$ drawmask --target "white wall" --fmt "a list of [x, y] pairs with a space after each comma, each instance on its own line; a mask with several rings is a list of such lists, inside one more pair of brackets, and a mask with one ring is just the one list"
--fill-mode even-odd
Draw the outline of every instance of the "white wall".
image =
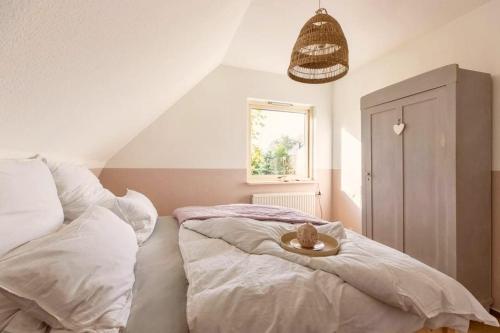
[[436, 68], [457, 62], [462, 68], [492, 73], [494, 95], [493, 102], [493, 170], [500, 170], [500, 39], [496, 34], [500, 29], [500, 0], [493, 0], [479, 8], [435, 30], [408, 42], [393, 50], [382, 57], [359, 68], [333, 84], [333, 97], [332, 101], [333, 115], [333, 169], [342, 169], [342, 192], [359, 207], [361, 202], [361, 125], [360, 98], [373, 91]]
[[218, 67], [177, 103], [134, 139], [109, 161], [106, 167], [119, 168], [177, 168], [222, 169], [246, 169], [247, 113], [247, 98], [256, 98], [315, 105], [315, 169], [331, 169], [332, 138], [331, 133], [331, 89], [329, 85], [307, 85], [294, 82], [284, 75], [273, 74], [221, 65]]
[[[343, 164], [352, 166], [358, 164], [360, 160], [360, 145], [347, 146], [341, 136], [348, 137], [352, 135], [355, 139], [360, 140], [360, 126], [361, 116], [359, 104], [361, 96], [399, 81], [448, 64], [457, 63], [463, 68], [491, 73], [493, 77], [494, 93], [493, 105], [494, 119], [494, 153], [494, 170], [500, 170], [500, 39], [498, 35], [500, 31], [500, 0], [492, 1], [436, 30], [428, 33], [399, 47], [380, 58], [365, 65], [333, 84], [334, 143], [333, 150], [333, 165], [335, 169], [341, 169]], [[356, 151], [344, 155], [344, 161], [341, 154], [351, 148]]]

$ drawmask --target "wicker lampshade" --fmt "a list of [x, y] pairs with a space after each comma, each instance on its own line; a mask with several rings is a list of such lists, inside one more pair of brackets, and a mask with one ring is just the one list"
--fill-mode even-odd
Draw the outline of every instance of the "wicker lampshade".
[[292, 79], [304, 83], [324, 83], [333, 81], [339, 79], [347, 74], [349, 68], [348, 59], [348, 47], [347, 42], [340, 25], [332, 16], [328, 15], [326, 9], [321, 8], [316, 11], [316, 15], [307, 21], [301, 30], [292, 52], [290, 64], [288, 70], [288, 76]]

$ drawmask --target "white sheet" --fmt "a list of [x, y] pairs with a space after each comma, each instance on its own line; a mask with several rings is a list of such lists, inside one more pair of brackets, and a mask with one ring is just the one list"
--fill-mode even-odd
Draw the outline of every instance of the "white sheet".
[[176, 220], [171, 217], [160, 217], [157, 222], [151, 238], [138, 250], [135, 271], [136, 281], [134, 286], [132, 306], [127, 326], [123, 333], [189, 333], [186, 318], [186, 301], [187, 283], [184, 272], [182, 259], [178, 244], [178, 236], [179, 228]]
[[[192, 332], [212, 331], [233, 332], [295, 331], [302, 332], [322, 331], [331, 332], [413, 332], [425, 326], [430, 328], [451, 327], [463, 332], [467, 331], [469, 318], [492, 324], [497, 324], [496, 320], [486, 312], [470, 293], [457, 282], [443, 274], [397, 251], [350, 232], [341, 242], [341, 251], [338, 256], [323, 258], [311, 258], [284, 251], [278, 244], [279, 236], [294, 227], [274, 222], [262, 222], [239, 218], [220, 218], [201, 221], [193, 220], [185, 222], [180, 230], [179, 241], [189, 285], [187, 307], [188, 324]], [[317, 227], [320, 231], [342, 239], [343, 229], [339, 223]]]

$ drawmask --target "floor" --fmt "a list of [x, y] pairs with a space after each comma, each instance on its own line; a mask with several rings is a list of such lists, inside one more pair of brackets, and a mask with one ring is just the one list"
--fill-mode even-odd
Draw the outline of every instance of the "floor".
[[487, 326], [476, 323], [472, 323], [470, 329], [469, 328], [469, 333], [500, 333], [500, 328], [496, 327]]
[[[495, 327], [484, 325], [474, 322], [472, 322], [470, 326], [469, 331], [468, 333], [500, 333], [500, 329], [499, 327]], [[432, 330], [426, 329], [428, 330], [422, 330], [416, 333], [453, 333], [456, 331], [447, 329]], [[491, 313], [496, 317], [500, 320], [500, 314], [495, 313]]]
[[[469, 332], [470, 333], [500, 333], [500, 328], [496, 327], [488, 326], [480, 324], [473, 322], [470, 327]], [[500, 314], [493, 311], [492, 314], [500, 320]]]

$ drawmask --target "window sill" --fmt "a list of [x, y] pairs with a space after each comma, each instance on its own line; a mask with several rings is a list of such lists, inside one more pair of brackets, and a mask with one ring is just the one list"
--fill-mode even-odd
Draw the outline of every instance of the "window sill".
[[318, 184], [318, 181], [312, 180], [294, 180], [288, 181], [268, 180], [270, 181], [262, 180], [248, 180], [247, 179], [246, 184], [251, 185], [287, 185], [308, 184]]

